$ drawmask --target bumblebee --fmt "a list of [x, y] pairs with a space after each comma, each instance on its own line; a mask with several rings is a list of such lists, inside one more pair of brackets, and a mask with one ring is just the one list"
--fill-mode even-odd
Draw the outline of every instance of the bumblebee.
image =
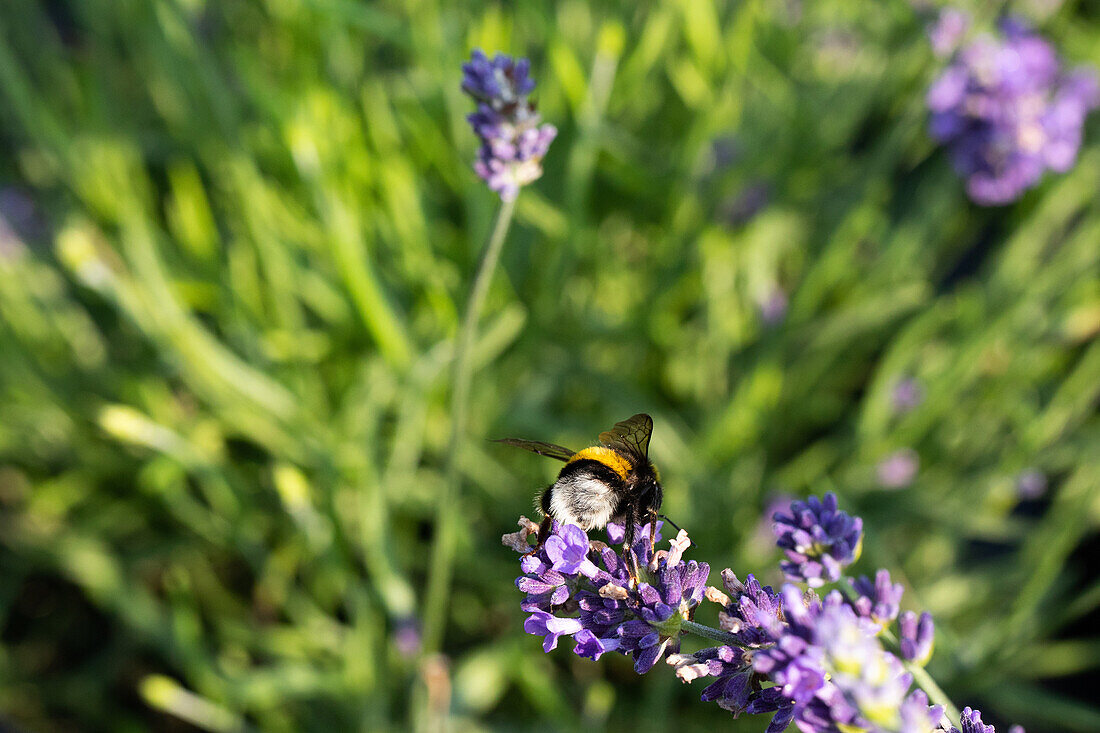
[[633, 546], [636, 528], [647, 521], [657, 521], [663, 495], [657, 470], [647, 457], [653, 422], [648, 414], [636, 414], [598, 436], [599, 445], [576, 451], [550, 443], [511, 438], [495, 441], [521, 448], [565, 462], [555, 482], [542, 492], [537, 504], [544, 517], [539, 529], [536, 548], [540, 547], [551, 533], [552, 520], [579, 525], [585, 531], [604, 528], [611, 521], [625, 524], [624, 553]]

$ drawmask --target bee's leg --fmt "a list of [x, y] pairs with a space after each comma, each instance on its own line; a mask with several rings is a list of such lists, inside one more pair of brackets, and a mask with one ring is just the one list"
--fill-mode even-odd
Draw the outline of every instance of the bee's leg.
[[633, 585], [637, 585], [639, 574], [639, 570], [637, 557], [633, 550], [636, 524], [633, 507], [629, 507], [625, 515], [625, 528], [624, 541], [622, 551], [622, 556], [625, 563]]
[[552, 518], [548, 515], [540, 522], [535, 545], [522, 557], [528, 557], [534, 555], [540, 550], [551, 533], [552, 527]]
[[650, 530], [650, 557], [652, 558], [655, 554], [655, 546], [656, 540], [655, 538], [657, 529], [656, 525], [658, 520], [659, 515], [656, 509], [650, 508], [648, 514], [649, 514]]

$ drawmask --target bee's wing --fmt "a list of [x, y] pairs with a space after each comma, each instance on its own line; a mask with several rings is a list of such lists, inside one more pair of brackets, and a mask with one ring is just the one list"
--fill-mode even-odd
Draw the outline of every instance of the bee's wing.
[[512, 438], [506, 438], [493, 441], [525, 449], [535, 453], [557, 459], [563, 461], [568, 461], [576, 452], [569, 449], [555, 444], [539, 441], [535, 441]]
[[609, 431], [604, 432], [599, 435], [599, 441], [606, 447], [625, 451], [643, 458], [648, 458], [648, 450], [653, 424], [652, 418], [648, 414], [640, 413], [618, 423]]

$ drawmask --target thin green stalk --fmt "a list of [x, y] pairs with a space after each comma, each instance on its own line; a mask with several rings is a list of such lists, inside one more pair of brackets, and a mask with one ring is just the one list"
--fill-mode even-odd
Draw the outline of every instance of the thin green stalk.
[[953, 724], [959, 726], [960, 712], [947, 695], [926, 670], [920, 665], [904, 660], [900, 653], [900, 645], [893, 633], [887, 630], [882, 632], [881, 636], [887, 649], [895, 654], [912, 676], [915, 683], [927, 693], [931, 702], [943, 706], [946, 714]]
[[960, 712], [945, 693], [926, 670], [918, 665], [908, 662], [903, 662], [906, 669], [912, 676], [915, 683], [927, 693], [931, 702], [943, 706], [946, 714], [951, 721], [953, 725], [960, 725]]
[[743, 648], [747, 648], [747, 646], [741, 642], [734, 636], [727, 632], [684, 619], [681, 625], [682, 630], [708, 639], [726, 644]]
[[443, 639], [454, 560], [460, 493], [460, 476], [458, 462], [461, 444], [465, 434], [472, 369], [471, 352], [484, 302], [513, 216], [515, 201], [502, 201], [492, 233], [483, 253], [459, 330], [454, 354], [451, 405], [451, 429], [444, 467], [444, 488], [436, 503], [435, 536], [430, 561], [427, 587], [423, 609], [423, 652], [428, 655], [439, 649]]

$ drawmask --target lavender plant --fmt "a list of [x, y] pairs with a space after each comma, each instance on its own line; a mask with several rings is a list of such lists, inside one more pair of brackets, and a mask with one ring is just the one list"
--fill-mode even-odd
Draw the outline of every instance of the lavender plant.
[[457, 336], [452, 364], [451, 427], [444, 469], [444, 489], [436, 504], [436, 535], [433, 543], [428, 583], [423, 605], [424, 625], [424, 650], [431, 653], [442, 643], [445, 601], [448, 594], [455, 555], [456, 515], [453, 509], [459, 496], [458, 452], [466, 429], [466, 420], [473, 369], [470, 357], [484, 302], [512, 220], [516, 198], [521, 187], [538, 179], [542, 173], [541, 162], [557, 132], [553, 125], [542, 124], [529, 95], [536, 85], [529, 75], [530, 61], [498, 53], [491, 60], [479, 49], [474, 49], [469, 62], [463, 66], [462, 89], [477, 102], [477, 110], [467, 118], [481, 145], [474, 169], [500, 197], [501, 203], [492, 232], [486, 244], [470, 290], [464, 314]]
[[[618, 552], [611, 546], [623, 543], [623, 527], [609, 524], [606, 542], [590, 539], [578, 526], [556, 523], [544, 545], [532, 547], [528, 538], [537, 534], [538, 524], [521, 516], [519, 531], [502, 536], [503, 543], [522, 555], [516, 586], [525, 594], [520, 608], [528, 614], [523, 630], [543, 638], [543, 651], [552, 652], [563, 639], [572, 638], [576, 654], [594, 661], [610, 651], [632, 656], [636, 672], [644, 675], [663, 658], [681, 681], [708, 680], [700, 698], [734, 714], [771, 714], [768, 733], [780, 733], [793, 721], [803, 732], [860, 731], [879, 733], [995, 733], [971, 707], [959, 712], [923, 668], [932, 654], [934, 627], [930, 613], [899, 612], [904, 589], [882, 568], [871, 577], [842, 578], [842, 570], [857, 560], [862, 542], [862, 520], [839, 509], [837, 497], [832, 493], [795, 502], [772, 516], [776, 542], [786, 555], [780, 566], [788, 581], [776, 592], [749, 573], [743, 583], [731, 569], [721, 571], [722, 588], [707, 585], [709, 565], [684, 558], [692, 542], [684, 529], [663, 549], [651, 550], [661, 538], [662, 523], [644, 526], [633, 546]], [[717, 627], [698, 623], [693, 619], [704, 599], [718, 606]], [[681, 654], [682, 635], [694, 634], [715, 644]], [[639, 571], [635, 581], [628, 561], [636, 558]]]
[[[948, 147], [956, 171], [967, 180], [967, 193], [977, 203], [985, 205], [1008, 204], [1037, 184], [1045, 171], [1065, 172], [1073, 166], [1080, 146], [1085, 116], [1100, 103], [1100, 90], [1094, 70], [1082, 68], [1065, 70], [1054, 48], [1022, 21], [1010, 18], [1001, 22], [999, 37], [985, 35], [962, 47], [927, 92], [927, 104], [931, 112], [930, 134]], [[964, 16], [948, 13], [932, 31], [931, 40], [938, 53], [952, 49], [965, 30]]]

